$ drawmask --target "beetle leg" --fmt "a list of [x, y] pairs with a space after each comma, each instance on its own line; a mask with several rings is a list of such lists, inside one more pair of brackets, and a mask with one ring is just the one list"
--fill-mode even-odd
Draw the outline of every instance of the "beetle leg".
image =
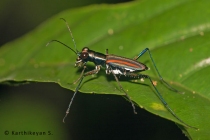
[[160, 79], [168, 88], [175, 92], [182, 93], [183, 95], [184, 92], [179, 91], [174, 88], [164, 80], [158, 70], [155, 62], [153, 58], [149, 49], [150, 48], [147, 48], [145, 49], [141, 52], [140, 52], [138, 56], [134, 57], [134, 60], [138, 60], [138, 58], [145, 54], [147, 51], [149, 54], [149, 56], [152, 62], [154, 67], [157, 72]]
[[138, 114], [137, 113], [135, 109], [135, 106], [131, 99], [127, 93], [123, 88], [118, 79], [114, 72], [111, 70], [112, 74], [114, 75], [115, 79], [118, 84], [118, 85], [123, 92], [124, 92], [126, 96], [129, 100], [133, 108], [133, 110], [134, 114]]
[[163, 104], [172, 115], [178, 120], [188, 127], [196, 129], [199, 129], [193, 126], [191, 126], [186, 123], [177, 116], [174, 111], [173, 111], [165, 100], [160, 93], [154, 84], [151, 78], [150, 77], [150, 76], [142, 74], [130, 73], [127, 74], [127, 75], [136, 77], [140, 78], [144, 78], [149, 79], [149, 80], [156, 92], [156, 94]]
[[86, 66], [84, 66], [84, 68], [80, 76], [74, 83], [75, 85], [82, 77], [86, 76], [96, 74], [100, 71], [100, 66], [96, 66], [96, 69], [90, 71], [85, 73], [84, 75], [84, 72], [86, 68]]
[[97, 65], [95, 69], [85, 73], [83, 76], [86, 76], [96, 74], [100, 71], [100, 65]]
[[75, 96], [79, 89], [84, 77], [90, 75], [98, 73], [99, 69], [100, 71], [100, 66], [96, 66], [96, 69], [95, 69], [91, 71], [87, 72], [84, 74], [84, 72], [86, 68], [86, 66], [84, 66], [84, 68], [80, 76], [74, 83], [74, 84], [78, 82], [79, 80], [79, 83], [75, 90], [75, 91], [72, 98], [71, 98], [70, 102], [66, 111], [66, 114], [63, 119], [63, 122], [65, 122], [65, 119], [69, 113], [71, 105]]

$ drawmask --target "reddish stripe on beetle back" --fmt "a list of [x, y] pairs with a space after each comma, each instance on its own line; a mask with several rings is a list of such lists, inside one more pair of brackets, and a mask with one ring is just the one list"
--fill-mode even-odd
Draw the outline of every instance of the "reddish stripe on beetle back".
[[120, 60], [107, 60], [106, 63], [116, 63], [122, 65], [126, 65], [130, 67], [139, 68], [139, 66], [132, 63]]
[[134, 69], [143, 70], [147, 67], [143, 64], [139, 62], [132, 59], [127, 58], [113, 55], [107, 55], [106, 64], [112, 63], [113, 64], [120, 66], [124, 65], [125, 66], [129, 67], [133, 67]]

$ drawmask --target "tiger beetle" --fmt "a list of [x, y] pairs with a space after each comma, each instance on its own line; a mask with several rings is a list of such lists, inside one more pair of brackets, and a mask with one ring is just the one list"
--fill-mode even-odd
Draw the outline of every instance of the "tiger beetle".
[[[137, 56], [132, 59], [124, 57], [111, 54], [108, 53], [108, 49], [106, 49], [106, 54], [103, 54], [90, 49], [88, 47], [84, 47], [81, 52], [78, 51], [76, 47], [76, 43], [73, 37], [73, 35], [68, 24], [65, 19], [61, 18], [66, 24], [67, 27], [70, 33], [70, 35], [73, 41], [75, 50], [63, 43], [57, 40], [52, 40], [45, 46], [49, 45], [49, 43], [53, 42], [57, 42], [63, 45], [68, 48], [72, 51], [78, 56], [75, 63], [75, 67], [83, 67], [83, 69], [80, 76], [74, 83], [75, 85], [78, 81], [78, 84], [67, 108], [66, 113], [66, 114], [63, 119], [63, 122], [65, 122], [65, 119], [69, 113], [70, 109], [71, 106], [74, 98], [79, 89], [84, 77], [91, 75], [96, 74], [100, 71], [101, 67], [105, 67], [106, 74], [112, 74], [117, 82], [119, 87], [124, 93], [127, 98], [130, 102], [132, 106], [134, 114], [137, 114], [134, 103], [133, 102], [127, 93], [123, 88], [120, 83], [118, 78], [117, 75], [123, 75], [128, 77], [145, 79], [149, 79], [149, 80], [157, 94], [156, 95], [158, 96], [160, 100], [170, 113], [178, 120], [186, 126], [192, 128], [196, 129], [198, 128], [189, 125], [180, 119], [169, 106], [160, 93], [154, 84], [150, 76], [143, 74], [138, 74], [133, 72], [140, 72], [148, 70], [148, 67], [144, 64], [140, 62], [136, 61], [147, 52], [148, 52], [149, 56], [160, 79], [169, 89], [175, 92], [179, 92], [179, 91], [172, 87], [164, 80], [159, 72], [150, 52], [149, 48], [146, 48], [142, 51]], [[87, 72], [85, 72], [86, 66], [87, 61], [93, 62], [95, 65], [95, 69]]]

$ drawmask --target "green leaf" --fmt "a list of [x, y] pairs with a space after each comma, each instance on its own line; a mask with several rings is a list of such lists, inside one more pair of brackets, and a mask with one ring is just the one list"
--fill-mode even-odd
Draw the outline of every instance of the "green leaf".
[[[48, 41], [55, 39], [67, 44], [73, 48], [74, 45], [64, 22], [58, 18], [65, 18], [68, 22], [72, 31], [77, 45], [77, 49], [80, 50], [86, 45], [91, 49], [103, 53], [108, 49], [110, 54], [114, 54], [125, 57], [132, 58], [140, 53], [146, 47], [150, 48], [153, 57], [160, 72], [165, 80], [169, 82], [174, 87], [181, 91], [185, 92], [185, 94], [179, 94], [171, 91], [158, 80], [158, 76], [152, 64], [148, 54], [146, 54], [138, 60], [150, 67], [150, 70], [142, 73], [150, 75], [152, 79], [157, 82], [157, 88], [172, 109], [183, 121], [192, 126], [199, 128], [199, 130], [181, 127], [183, 124], [171, 115], [164, 107], [156, 95], [155, 91], [147, 79], [143, 81], [138, 79], [129, 81], [125, 78], [120, 78], [123, 87], [135, 103], [153, 113], [170, 120], [176, 122], [189, 138], [194, 139], [206, 139], [210, 125], [208, 118], [210, 110], [210, 91], [209, 87], [210, 77], [209, 72], [210, 56], [210, 44], [209, 37], [210, 21], [209, 17], [210, 13], [210, 3], [206, 0], [197, 1], [191, 0], [184, 0], [180, 1], [174, 0], [161, 0], [157, 1], [153, 0], [147, 0], [115, 5], [95, 5], [62, 12], [47, 21], [38, 27], [33, 31], [20, 38], [1, 47], [0, 52], [0, 81], [3, 83], [10, 83], [10, 84], [35, 81], [40, 82], [53, 82], [57, 83], [63, 87], [73, 90], [77, 87], [73, 83], [80, 75], [82, 69], [74, 68], [74, 64], [77, 57], [71, 50], [68, 50], [60, 44], [56, 43], [52, 43], [47, 47], [45, 47]], [[81, 86], [80, 91], [85, 93], [112, 94], [124, 95], [119, 89], [118, 85], [113, 76], [106, 75], [103, 68], [97, 75], [86, 77]], [[87, 70], [92, 70], [94, 67], [93, 63], [88, 63]]]

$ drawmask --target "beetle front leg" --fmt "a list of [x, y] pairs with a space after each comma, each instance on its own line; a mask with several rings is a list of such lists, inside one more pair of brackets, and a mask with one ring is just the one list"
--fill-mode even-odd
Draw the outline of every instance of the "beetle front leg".
[[100, 66], [98, 64], [98, 67], [97, 65], [95, 69], [85, 73], [83, 76], [86, 76], [96, 74], [100, 71]]
[[63, 122], [65, 122], [65, 119], [69, 113], [71, 105], [73, 101], [75, 96], [79, 89], [84, 77], [90, 75], [98, 73], [99, 69], [100, 71], [100, 66], [96, 66], [96, 69], [95, 69], [91, 71], [87, 72], [84, 74], [84, 72], [86, 68], [86, 66], [84, 66], [83, 70], [80, 76], [74, 83], [75, 85], [79, 80], [79, 83], [75, 90], [75, 91], [72, 98], [71, 98], [70, 102], [66, 111], [66, 114], [63, 119]]
[[84, 66], [84, 68], [80, 76], [74, 83], [75, 84], [83, 77], [90, 75], [97, 74], [100, 70], [100, 66], [96, 66], [96, 69], [92, 70], [88, 72], [87, 71], [84, 75], [84, 72], [86, 68], [86, 66]]

